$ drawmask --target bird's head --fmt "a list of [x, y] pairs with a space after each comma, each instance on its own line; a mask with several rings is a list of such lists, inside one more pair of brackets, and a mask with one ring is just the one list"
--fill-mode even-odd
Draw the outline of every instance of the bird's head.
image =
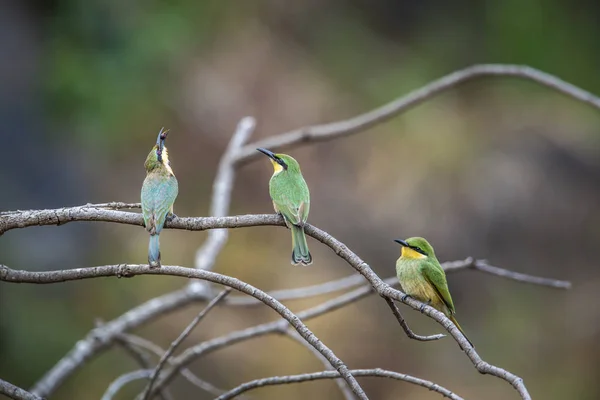
[[405, 240], [395, 239], [394, 241], [398, 243], [402, 246], [401, 251], [401, 258], [406, 259], [422, 259], [431, 258], [435, 259], [435, 253], [433, 248], [427, 240], [421, 237], [412, 237]]
[[292, 157], [288, 155], [280, 153], [277, 154], [263, 148], [258, 148], [257, 150], [262, 153], [269, 157], [274, 169], [274, 174], [277, 174], [283, 171], [296, 172], [300, 172], [300, 168], [298, 162]]
[[158, 135], [156, 143], [148, 155], [145, 164], [146, 171], [149, 172], [157, 168], [163, 167], [167, 169], [172, 174], [167, 148], [165, 145], [165, 143], [169, 130], [162, 127]]

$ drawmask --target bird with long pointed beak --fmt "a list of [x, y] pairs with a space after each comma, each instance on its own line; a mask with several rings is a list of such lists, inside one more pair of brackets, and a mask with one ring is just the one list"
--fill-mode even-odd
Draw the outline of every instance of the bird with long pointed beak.
[[292, 265], [310, 265], [312, 262], [312, 257], [309, 251], [304, 231], [304, 226], [308, 217], [310, 206], [310, 195], [308, 187], [302, 175], [298, 162], [291, 156], [284, 154], [276, 154], [264, 148], [256, 149], [270, 158], [274, 171], [269, 183], [269, 189], [275, 211], [282, 215], [288, 228], [290, 228], [292, 235], [292, 250], [291, 261]]
[[396, 239], [395, 241], [401, 245], [401, 254], [396, 263], [396, 267], [397, 277], [403, 290], [407, 295], [417, 300], [433, 307], [447, 316], [463, 334], [467, 340], [472, 345], [454, 316], [455, 312], [455, 308], [449, 291], [445, 273], [435, 255], [433, 248], [426, 239], [419, 237], [413, 237], [405, 240]]
[[159, 236], [167, 219], [173, 217], [173, 205], [178, 193], [178, 183], [170, 164], [168, 153], [165, 142], [169, 131], [162, 128], [159, 133], [156, 143], [148, 155], [145, 162], [146, 175], [141, 192], [141, 201], [143, 217], [146, 229], [150, 235], [148, 255], [148, 262], [151, 267], [160, 267], [160, 261], [161, 257], [159, 241]]

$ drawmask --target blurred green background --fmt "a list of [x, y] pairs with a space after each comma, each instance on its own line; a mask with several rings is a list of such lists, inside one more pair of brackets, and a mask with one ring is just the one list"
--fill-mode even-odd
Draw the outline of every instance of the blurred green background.
[[[556, 75], [595, 93], [600, 93], [599, 3], [591, 1], [397, 1], [393, 0], [217, 1], [5, 1], [0, 1], [0, 133], [2, 140], [0, 210], [46, 208], [112, 201], [139, 202], [144, 160], [161, 126], [170, 127], [169, 154], [181, 189], [174, 209], [179, 216], [206, 216], [216, 164], [240, 118], [250, 114], [259, 120], [253, 140], [307, 125], [335, 121], [372, 109], [453, 70], [481, 62], [522, 63]], [[594, 109], [531, 83], [508, 78], [484, 78], [457, 88], [365, 133], [291, 150], [301, 164], [312, 195], [310, 222], [334, 235], [367, 261], [381, 277], [393, 276], [398, 249], [391, 239], [419, 235], [430, 238], [441, 261], [476, 256], [507, 269], [573, 281], [574, 287], [568, 292], [521, 284], [472, 271], [448, 275], [460, 322], [484, 359], [522, 376], [534, 399], [600, 399], [600, 332], [598, 246], [600, 239], [600, 114]], [[179, 278], [141, 277], [130, 280], [101, 279], [46, 286], [0, 284], [0, 377], [28, 388], [94, 326], [95, 319], [111, 320], [137, 304], [186, 284]], [[512, 388], [500, 379], [479, 375], [452, 339], [423, 344], [406, 338], [382, 299], [373, 296], [307, 324], [352, 368], [383, 367], [434, 381], [468, 399], [518, 398]], [[16, 269], [45, 270], [145, 261], [148, 237], [143, 228], [105, 223], [73, 223], [63, 226], [9, 231], [0, 238], [0, 262]], [[276, 226], [234, 230], [214, 270], [242, 279], [264, 290], [299, 287], [338, 278], [355, 272], [327, 248], [309, 238], [315, 265], [305, 269], [289, 266], [289, 235]], [[284, 338], [270, 336], [238, 344], [192, 363], [193, 372], [225, 389], [258, 377], [314, 371], [324, 368], [307, 350]], [[117, 346], [90, 361], [58, 390], [51, 399], [98, 399], [112, 380], [138, 366]], [[263, 158], [238, 170], [231, 214], [264, 213], [272, 210], [267, 187], [272, 167]], [[276, 318], [267, 308], [221, 308], [204, 321], [185, 345]], [[192, 267], [194, 253], [207, 234], [169, 230], [161, 238], [164, 263]], [[251, 394], [260, 399], [341, 399], [335, 383], [327, 381], [261, 389]], [[135, 332], [167, 347], [203, 305], [197, 304], [151, 323]], [[377, 378], [360, 378], [371, 399], [439, 399], [439, 395], [405, 383]], [[401, 306], [414, 331], [425, 334], [441, 332], [438, 324]], [[173, 386], [177, 398], [213, 398], [179, 379]], [[122, 390], [119, 399], [132, 398], [142, 387], [139, 381]], [[288, 303], [298, 311], [323, 298]]]

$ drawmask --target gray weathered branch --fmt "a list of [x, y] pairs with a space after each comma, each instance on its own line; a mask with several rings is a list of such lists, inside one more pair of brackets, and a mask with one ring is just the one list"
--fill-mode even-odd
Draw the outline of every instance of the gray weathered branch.
[[5, 395], [10, 399], [19, 400], [43, 400], [42, 398], [21, 388], [10, 383], [0, 379], [0, 394]]
[[450, 73], [387, 104], [366, 113], [341, 121], [320, 125], [308, 126], [267, 138], [255, 143], [243, 147], [238, 154], [236, 163], [244, 163], [260, 156], [255, 150], [256, 147], [264, 147], [274, 151], [312, 142], [333, 140], [339, 137], [361, 132], [386, 121], [448, 90], [456, 87], [463, 83], [476, 79], [486, 77], [513, 77], [531, 81], [556, 91], [600, 110], [600, 98], [595, 95], [557, 77], [528, 66], [496, 64], [482, 64], [472, 66]]
[[[0, 215], [0, 234], [12, 229], [22, 228], [31, 226], [58, 225], [76, 221], [99, 221], [138, 225], [143, 225], [142, 214], [96, 208], [85, 205], [74, 207], [56, 209], [23, 211], [15, 214]], [[285, 226], [283, 219], [277, 214], [249, 214], [236, 216], [218, 217], [176, 217], [165, 223], [165, 228], [199, 231], [214, 229], [251, 227], [256, 226]], [[447, 262], [442, 265], [448, 273], [458, 269], [474, 269], [521, 282], [566, 289], [570, 287], [570, 282], [528, 275], [507, 270], [489, 265], [485, 260], [476, 260], [470, 257], [462, 261]], [[327, 293], [354, 286], [354, 282], [360, 282], [359, 278], [348, 277], [336, 283], [330, 282], [324, 284], [316, 285], [311, 291], [314, 295]], [[281, 293], [285, 299], [298, 298], [298, 290], [286, 293]], [[244, 300], [235, 300], [241, 303]]]
[[[272, 225], [283, 226], [283, 222], [278, 215], [246, 215], [245, 216], [192, 218], [175, 218], [171, 223], [173, 228], [200, 230], [208, 229], [216, 227], [221, 228], [231, 228], [266, 225]], [[334, 250], [336, 254], [343, 258], [368, 280], [382, 297], [389, 297], [401, 301], [400, 294], [382, 281], [366, 264], [339, 241], [315, 227], [307, 225], [305, 229], [306, 233], [327, 245]], [[483, 373], [489, 373], [501, 377], [509, 382], [523, 394], [522, 387], [516, 376], [483, 362], [476, 353], [467, 351], [471, 360], [479, 371]], [[469, 349], [462, 346], [461, 339], [464, 339], [455, 327], [440, 313], [428, 306], [425, 313], [439, 322], [456, 338], [464, 349]], [[129, 215], [118, 215], [117, 219], [126, 223], [135, 223], [134, 217], [139, 217], [141, 224], [141, 216], [137, 214], [119, 211], [103, 210], [102, 211]], [[3, 226], [1, 220], [9, 220], [13, 221], [11, 226], [20, 227], [15, 221], [15, 214], [0, 216], [0, 227], [10, 225], [5, 222]], [[89, 218], [89, 208], [80, 207], [75, 212], [82, 212], [82, 218]], [[412, 307], [420, 307], [420, 303], [408, 298], [403, 301]], [[73, 213], [62, 209], [62, 214], [73, 218]], [[3, 278], [0, 270], [0, 279], [10, 280], [14, 275], [9, 274]], [[476, 266], [471, 259], [467, 259], [465, 264]], [[494, 269], [486, 271], [497, 274], [499, 270]], [[501, 276], [513, 277], [508, 273], [503, 272]], [[555, 287], [568, 287], [564, 284], [556, 284]], [[523, 275], [519, 275], [517, 280], [524, 280]], [[123, 275], [128, 272], [124, 270], [118, 272]], [[31, 215], [23, 221], [31, 221]], [[37, 219], [38, 224], [45, 219]], [[56, 217], [56, 212], [51, 214]], [[47, 214], [49, 210], [45, 210]]]
[[424, 336], [416, 334], [412, 331], [402, 316], [398, 308], [392, 299], [387, 297], [384, 297], [389, 307], [408, 337], [415, 340], [420, 341], [427, 341], [438, 340], [446, 336], [443, 334], [437, 334], [429, 336]]
[[[280, 314], [312, 345], [324, 355], [328, 360], [342, 375], [349, 375], [347, 367], [302, 323], [300, 319], [282, 304], [258, 289], [234, 278], [208, 271], [172, 266], [164, 266], [158, 269], [152, 269], [145, 265], [123, 265], [105, 266], [58, 271], [42, 272], [16, 271], [0, 265], [0, 280], [9, 282], [32, 283], [53, 283], [106, 276], [129, 277], [142, 274], [157, 275], [170, 275], [205, 280], [228, 286], [257, 298]], [[328, 234], [313, 226], [308, 225], [304, 228], [306, 233], [327, 245], [365, 277], [379, 295], [402, 302], [432, 318], [442, 325], [456, 340], [479, 372], [496, 376], [510, 383], [519, 393], [524, 400], [529, 400], [530, 396], [521, 378], [503, 369], [484, 362], [468, 341], [450, 320], [444, 314], [409, 297], [385, 283], [371, 270], [369, 266], [343, 244]], [[350, 376], [350, 378], [345, 377], [355, 393], [361, 398], [366, 398], [356, 380]]]
[[[255, 119], [251, 117], [245, 117], [239, 123], [219, 163], [213, 186], [210, 214], [213, 217], [223, 217], [227, 215], [229, 211], [231, 200], [231, 194], [233, 187], [235, 175], [234, 159], [240, 149], [253, 133], [256, 123]], [[226, 243], [228, 238], [228, 231], [225, 229], [216, 229], [210, 231], [206, 240], [196, 253], [195, 262], [195, 268], [204, 269], [211, 269], [214, 265], [217, 257], [223, 247]], [[193, 282], [193, 286], [200, 282]]]
[[[142, 349], [154, 354], [160, 358], [166, 352], [161, 347], [150, 341], [141, 337], [131, 334], [119, 334], [116, 341], [120, 343], [125, 343], [133, 348], [142, 350]], [[222, 395], [225, 391], [216, 387], [210, 383], [201, 379], [193, 373], [188, 368], [184, 368], [180, 370], [181, 375], [190, 383], [207, 392], [217, 396]], [[173, 361], [170, 357], [166, 362], [173, 363]], [[145, 369], [150, 369], [150, 366], [142, 368]]]
[[[336, 379], [340, 378], [340, 374], [336, 371], [324, 371], [320, 372], [285, 376], [277, 376], [250, 381], [243, 384], [220, 396], [215, 400], [229, 400], [247, 391], [265, 386], [297, 383], [323, 379]], [[408, 375], [381, 369], [360, 369], [350, 371], [353, 376], [371, 376], [382, 377], [399, 380], [414, 384], [436, 392], [447, 398], [454, 400], [464, 400], [449, 390], [433, 382], [425, 380]]]
[[[285, 331], [285, 335], [302, 346], [308, 349], [318, 360], [322, 362], [325, 368], [330, 371], [333, 371], [333, 367], [329, 364], [326, 358], [324, 358], [322, 354], [317, 351], [311, 346], [295, 331], [289, 329]], [[341, 379], [336, 379], [335, 381], [342, 394], [346, 400], [354, 400], [355, 398], [351, 389], [345, 381]]]
[[150, 393], [153, 385], [161, 370], [173, 353], [185, 338], [187, 338], [192, 331], [209, 312], [230, 293], [231, 289], [228, 287], [213, 299], [192, 321], [172, 344], [160, 359], [150, 378], [150, 381], [144, 391], [142, 397], [143, 400], [149, 399]]
[[112, 400], [122, 387], [131, 382], [137, 380], [144, 379], [148, 379], [151, 375], [153, 371], [151, 368], [146, 370], [138, 370], [130, 372], [120, 376], [111, 383], [103, 395], [101, 400]]
[[117, 265], [75, 269], [62, 271], [40, 272], [18, 271], [12, 270], [4, 266], [0, 266], [0, 279], [9, 282], [34, 283], [52, 283], [63, 282], [72, 280], [87, 279], [103, 276], [130, 277], [143, 274], [156, 275], [168, 275], [184, 277], [192, 279], [200, 279], [227, 286], [256, 298], [285, 318], [298, 332], [301, 336], [327, 358], [330, 363], [344, 378], [357, 396], [361, 399], [367, 399], [366, 395], [354, 377], [350, 374], [346, 366], [326, 345], [321, 342], [299, 318], [281, 303], [264, 292], [238, 279], [209, 271], [173, 266], [165, 266], [153, 269], [146, 265], [134, 265], [123, 264]]

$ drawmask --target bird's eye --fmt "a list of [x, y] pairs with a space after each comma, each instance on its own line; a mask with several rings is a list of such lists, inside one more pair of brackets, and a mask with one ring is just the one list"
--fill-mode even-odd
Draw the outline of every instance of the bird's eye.
[[420, 253], [422, 254], [426, 254], [425, 253], [420, 247], [415, 246], [414, 249], [415, 250]]

